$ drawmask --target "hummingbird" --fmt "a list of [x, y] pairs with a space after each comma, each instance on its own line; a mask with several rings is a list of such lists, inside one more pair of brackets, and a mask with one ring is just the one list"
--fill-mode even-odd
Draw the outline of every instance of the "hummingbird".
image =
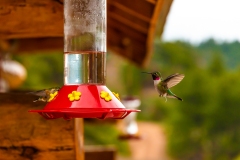
[[158, 92], [160, 97], [165, 97], [165, 98], [167, 102], [167, 98], [173, 98], [177, 99], [181, 101], [184, 101], [179, 97], [175, 95], [175, 94], [171, 92], [170, 88], [176, 85], [180, 82], [181, 82], [184, 77], [184, 75], [182, 74], [176, 73], [169, 76], [165, 79], [164, 80], [159, 72], [142, 72], [144, 73], [151, 74], [154, 82], [154, 86], [157, 91]]
[[40, 101], [45, 102], [49, 102], [51, 96], [50, 95], [50, 94], [54, 94], [56, 92], [60, 90], [60, 88], [58, 87], [52, 87], [54, 88], [45, 89], [32, 92], [27, 93], [30, 94], [35, 95], [40, 97], [33, 101], [34, 102]]

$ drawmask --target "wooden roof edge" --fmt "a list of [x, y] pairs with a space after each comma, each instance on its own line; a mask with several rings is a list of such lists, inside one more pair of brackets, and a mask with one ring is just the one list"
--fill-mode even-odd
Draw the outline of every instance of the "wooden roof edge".
[[153, 17], [151, 22], [150, 25], [148, 32], [147, 44], [147, 52], [146, 57], [143, 62], [142, 66], [143, 68], [146, 67], [149, 62], [152, 55], [153, 49], [153, 43], [156, 36], [161, 36], [163, 32], [164, 26], [166, 22], [167, 16], [170, 10], [173, 0], [158, 0], [156, 6], [157, 6], [154, 11]]

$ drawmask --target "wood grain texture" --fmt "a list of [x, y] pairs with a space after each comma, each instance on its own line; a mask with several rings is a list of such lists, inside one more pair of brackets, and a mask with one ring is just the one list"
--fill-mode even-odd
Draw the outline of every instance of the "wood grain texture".
[[[155, 38], [161, 36], [165, 23], [172, 1], [172, 0], [117, 0], [108, 0], [108, 37], [110, 37], [108, 41], [108, 48], [113, 51], [122, 56], [130, 60], [139, 66], [144, 67], [149, 63], [151, 56], [153, 52], [153, 43]], [[127, 38], [128, 43], [125, 43]]]
[[0, 160], [27, 160], [31, 159], [38, 160], [44, 160], [48, 159], [55, 160], [60, 160], [75, 159], [75, 153], [74, 130], [74, 120], [68, 121], [62, 119], [50, 120], [46, 120], [37, 114], [29, 113], [28, 110], [33, 109], [39, 109], [43, 108], [45, 104], [39, 102], [35, 103], [31, 102], [36, 98], [33, 96], [27, 96], [26, 94], [18, 93], [0, 93], [0, 115], [1, 119], [0, 126]]
[[[166, 19], [173, 0], [107, 0], [107, 39], [108, 49], [130, 60], [139, 66], [143, 67], [147, 65], [153, 52], [153, 43], [155, 36], [160, 37], [163, 31]], [[36, 50], [49, 50], [46, 48], [55, 49], [59, 49], [63, 50], [63, 42], [61, 38], [63, 37], [63, 5], [62, 0], [45, 0], [41, 1], [35, 0], [2, 0], [0, 3], [0, 23], [4, 25], [0, 25], [0, 39], [24, 39], [29, 38], [23, 42], [24, 45], [27, 40], [29, 45], [20, 48], [19, 51], [28, 51], [33, 50], [34, 46], [36, 46]], [[58, 39], [51, 39], [52, 45], [48, 45], [51, 43], [35, 43], [43, 40], [42, 38], [48, 38], [51, 37], [61, 37]], [[125, 41], [126, 39], [131, 42], [126, 45]], [[131, 52], [129, 52], [129, 47], [131, 48]], [[42, 42], [47, 42], [46, 39]], [[126, 47], [128, 50], [126, 53]]]
[[33, 38], [23, 39], [19, 39], [15, 41], [16, 47], [15, 46], [16, 50], [12, 52], [16, 53], [14, 54], [20, 54], [24, 53], [29, 54], [33, 54], [37, 52], [42, 52], [43, 54], [48, 52], [48, 53], [52, 51], [59, 51], [63, 52], [63, 45], [64, 47], [63, 37], [52, 37], [48, 38]]
[[1, 23], [0, 32], [0, 39], [8, 39], [27, 38], [56, 37], [63, 37], [63, 6], [62, 1], [56, 0], [44, 0], [40, 1], [36, 0], [4, 0], [0, 2], [0, 19]]
[[84, 133], [83, 129], [84, 131], [83, 124], [83, 118], [76, 118], [74, 119], [75, 129], [74, 127], [75, 133], [75, 144], [76, 156], [76, 160], [84, 160], [85, 157], [84, 152], [84, 134], [82, 133]]
[[157, 1], [156, 2], [154, 12], [153, 12], [151, 20], [149, 29], [148, 34], [146, 45], [147, 50], [146, 48], [147, 53], [145, 58], [143, 59], [143, 63], [144, 65], [148, 64], [153, 53], [154, 48], [153, 47], [154, 40], [156, 37], [160, 38], [164, 30], [164, 27], [166, 22], [167, 16], [170, 10], [173, 0], [159, 0]]
[[117, 151], [115, 147], [113, 146], [95, 146], [89, 145], [91, 146], [86, 146], [85, 149], [85, 159], [88, 160], [116, 160], [117, 158]]

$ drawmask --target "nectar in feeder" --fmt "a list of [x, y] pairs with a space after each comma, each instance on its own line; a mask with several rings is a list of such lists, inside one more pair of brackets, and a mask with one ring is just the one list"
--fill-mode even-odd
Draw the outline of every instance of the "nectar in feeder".
[[44, 118], [49, 119], [62, 118], [66, 119], [77, 118], [96, 118], [103, 119], [107, 118], [122, 119], [132, 112], [137, 112], [140, 110], [130, 109], [126, 109], [119, 100], [119, 95], [110, 91], [105, 85], [106, 77], [106, 0], [68, 0], [64, 2], [64, 85], [56, 94], [52, 95], [46, 106], [41, 110], [32, 110], [29, 112], [36, 112], [43, 116]]

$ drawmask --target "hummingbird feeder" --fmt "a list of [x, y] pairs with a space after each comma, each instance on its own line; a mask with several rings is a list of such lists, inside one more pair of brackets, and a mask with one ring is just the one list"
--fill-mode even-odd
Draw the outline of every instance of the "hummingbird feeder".
[[60, 90], [50, 95], [47, 105], [41, 110], [30, 110], [30, 112], [37, 112], [45, 118], [50, 119], [62, 118], [66, 119], [77, 118], [96, 118], [103, 119], [107, 118], [120, 119], [124, 118], [132, 112], [137, 112], [140, 110], [130, 109], [126, 109], [120, 101], [118, 94], [110, 91], [105, 85], [106, 77], [106, 0], [66, 0], [64, 3], [64, 84]]

